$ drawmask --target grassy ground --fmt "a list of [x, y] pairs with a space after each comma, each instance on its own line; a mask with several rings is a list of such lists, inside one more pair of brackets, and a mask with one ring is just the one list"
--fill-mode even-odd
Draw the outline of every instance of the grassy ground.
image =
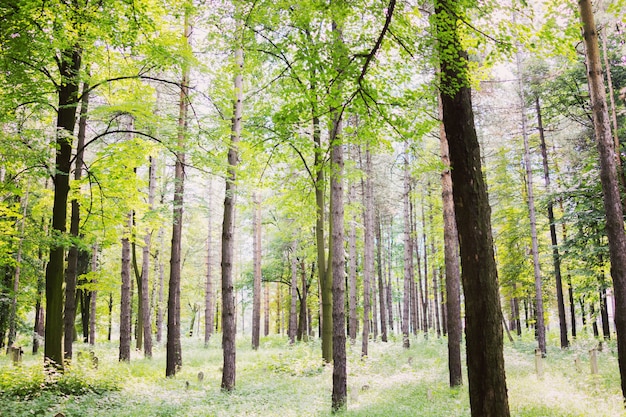
[[[318, 341], [289, 347], [285, 338], [275, 336], [263, 339], [259, 352], [251, 351], [249, 338], [238, 340], [237, 365], [237, 389], [231, 393], [222, 393], [220, 389], [222, 357], [217, 337], [206, 350], [199, 341], [186, 340], [183, 344], [183, 368], [176, 378], [165, 379], [165, 353], [163, 347], [157, 348], [153, 360], [145, 360], [135, 351], [130, 364], [118, 364], [116, 346], [104, 345], [95, 348], [100, 363], [97, 371], [92, 369], [86, 354], [64, 376], [42, 375], [42, 357], [25, 354], [22, 366], [15, 369], [6, 356], [0, 357], [0, 416], [53, 416], [60, 411], [69, 416], [310, 416], [330, 416], [331, 367], [322, 365]], [[455, 390], [448, 387], [447, 365], [445, 341], [421, 336], [413, 340], [410, 350], [403, 350], [400, 340], [370, 343], [370, 357], [360, 359], [360, 342], [348, 348], [349, 393], [347, 416], [446, 416], [470, 416], [467, 386]], [[598, 355], [600, 374], [590, 375], [588, 350], [597, 343], [590, 340], [578, 342], [572, 349], [563, 352], [554, 347], [549, 350], [542, 379], [535, 374], [534, 342], [530, 340], [507, 344], [505, 351], [510, 407], [513, 416], [625, 416], [621, 398], [618, 369], [614, 344], [608, 343]], [[88, 346], [77, 345], [75, 351], [88, 350]], [[198, 372], [204, 373], [203, 381], [198, 380]]]

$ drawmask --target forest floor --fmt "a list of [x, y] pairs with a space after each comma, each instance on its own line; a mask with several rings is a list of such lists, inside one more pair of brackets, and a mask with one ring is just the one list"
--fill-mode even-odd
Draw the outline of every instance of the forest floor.
[[[15, 368], [6, 355], [0, 355], [0, 416], [54, 416], [58, 413], [68, 416], [229, 416], [330, 416], [332, 367], [322, 365], [319, 341], [289, 346], [285, 337], [273, 336], [262, 339], [260, 350], [252, 351], [249, 338], [238, 339], [236, 390], [228, 394], [220, 390], [222, 358], [219, 337], [212, 339], [208, 349], [197, 339], [183, 340], [183, 367], [175, 378], [165, 378], [165, 351], [163, 346], [157, 346], [153, 359], [143, 359], [140, 352], [134, 351], [131, 363], [118, 363], [116, 344], [103, 344], [95, 348], [99, 366], [93, 370], [88, 353], [90, 346], [79, 344], [75, 346], [75, 365], [62, 376], [43, 374], [42, 355], [25, 354], [21, 366]], [[360, 341], [348, 347], [348, 407], [345, 416], [443, 416], [470, 416], [467, 385], [451, 390], [448, 385], [446, 341], [431, 334], [427, 340], [421, 335], [412, 339], [410, 350], [403, 349], [400, 337], [385, 344], [379, 341], [369, 343], [369, 358], [360, 358]], [[535, 371], [535, 343], [530, 339], [505, 344], [505, 357], [511, 416], [624, 416], [615, 343], [604, 343], [604, 349], [598, 353], [599, 374], [591, 375], [589, 350], [598, 344], [592, 339], [578, 340], [570, 350], [560, 351], [557, 340], [551, 335], [547, 358], [543, 362], [544, 374], [539, 378]]]

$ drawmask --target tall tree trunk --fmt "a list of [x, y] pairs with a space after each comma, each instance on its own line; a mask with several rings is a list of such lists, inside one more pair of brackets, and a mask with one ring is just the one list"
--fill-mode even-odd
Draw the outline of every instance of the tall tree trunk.
[[[331, 406], [333, 412], [341, 412], [347, 408], [347, 373], [346, 350], [345, 293], [344, 205], [343, 178], [344, 161], [342, 133], [342, 123], [343, 108], [336, 107], [341, 101], [341, 80], [333, 88], [331, 92], [331, 105], [330, 112], [332, 123], [329, 139], [331, 145], [330, 166], [330, 254], [332, 285], [332, 338], [333, 382]], [[346, 47], [344, 43], [342, 22], [336, 20], [333, 15], [332, 26], [333, 59], [335, 69], [339, 75], [347, 62]]]
[[[355, 212], [352, 217], [350, 224], [348, 240], [348, 312], [349, 316], [348, 321], [348, 333], [351, 343], [355, 343], [357, 332], [358, 323], [357, 312], [357, 259], [356, 246], [357, 236], [356, 227], [357, 221]], [[354, 184], [350, 184], [348, 199], [348, 204], [353, 204], [356, 200], [356, 188]]]
[[[144, 246], [142, 252], [141, 289], [140, 293], [141, 297], [139, 301], [141, 306], [143, 328], [138, 331], [139, 335], [143, 331], [144, 356], [148, 358], [152, 358], [152, 325], [150, 307], [149, 284], [150, 262], [150, 258], [152, 235], [152, 231], [146, 227], [144, 238]], [[149, 174], [148, 197], [148, 202], [149, 210], [154, 210], [154, 204], [156, 188], [156, 159], [150, 155], [149, 160]]]
[[297, 242], [292, 242], [291, 254], [291, 271], [290, 294], [290, 309], [289, 313], [288, 336], [290, 344], [295, 343], [297, 331], [297, 306], [298, 290], [297, 286], [298, 270], [298, 261], [296, 256], [297, 246]]
[[209, 178], [208, 191], [208, 212], [207, 249], [207, 268], [205, 288], [205, 318], [204, 341], [205, 347], [208, 347], [211, 335], [213, 334], [214, 324], [214, 302], [212, 270], [212, 251], [213, 247], [212, 234], [212, 218], [211, 214], [212, 188], [212, 178]]
[[405, 146], [403, 167], [404, 166], [403, 188], [404, 224], [404, 292], [402, 314], [402, 320], [401, 329], [403, 337], [403, 347], [408, 349], [410, 346], [409, 333], [411, 289], [412, 275], [411, 277], [412, 254], [411, 219], [409, 206], [410, 192], [409, 151], [408, 142]]
[[505, 417], [510, 416], [504, 365], [502, 316], [499, 289], [491, 229], [489, 201], [481, 167], [480, 149], [475, 129], [467, 64], [467, 54], [463, 51], [457, 29], [460, 18], [464, 13], [457, 3], [447, 0], [436, 0], [435, 5], [437, 31], [439, 35], [438, 49], [440, 58], [443, 117], [446, 136], [449, 144], [454, 203], [459, 237], [463, 288], [465, 297], [466, 348], [471, 412], [473, 417]]
[[[97, 291], [92, 289], [90, 298], [89, 331], [89, 344], [93, 346], [95, 345], [96, 331], [96, 327], [97, 295]], [[98, 249], [97, 242], [96, 244], [94, 244], [92, 250], [91, 269], [92, 273], [97, 271]], [[96, 280], [92, 281], [92, 285], [96, 284]]]
[[[158, 283], [158, 291], [156, 315], [156, 339], [157, 343], [160, 343], [162, 339], [163, 321], [164, 286], [164, 265], [163, 261], [164, 251], [164, 229], [160, 228], [158, 233], [160, 250], [157, 255], [158, 273], [159, 278]], [[161, 203], [163, 203], [163, 199], [161, 199]]]
[[[422, 197], [421, 211], [422, 229], [423, 227], [422, 235], [422, 239], [424, 251], [424, 284], [423, 289], [420, 283], [420, 289], [422, 296], [421, 300], [422, 308], [422, 324], [425, 337], [426, 339], [428, 336], [429, 328], [432, 324], [432, 322], [429, 318], [429, 310], [428, 306], [429, 300], [428, 281], [429, 283], [428, 272], [428, 256], [427, 241], [425, 227], [426, 224], [425, 219], [425, 212], [423, 194]], [[419, 259], [419, 253], [417, 255]]]
[[583, 37], [586, 48], [588, 71], [588, 78], [595, 134], [600, 158], [600, 171], [606, 220], [606, 230], [608, 238], [611, 269], [611, 274], [613, 281], [615, 301], [615, 323], [617, 335], [618, 355], [622, 392], [626, 399], [626, 237], [624, 230], [623, 210], [622, 206], [616, 167], [616, 154], [610, 128], [599, 50], [597, 32], [590, 0], [579, 0], [579, 6], [583, 29]]
[[389, 326], [392, 331], [394, 330], [394, 318], [393, 311], [394, 307], [393, 302], [393, 286], [392, 279], [393, 259], [392, 250], [393, 244], [392, 227], [393, 221], [391, 215], [390, 217], [388, 238], [387, 241], [387, 251], [386, 249], [387, 257], [387, 275], [386, 292], [388, 309], [389, 319]]
[[[445, 268], [446, 310], [448, 341], [448, 356], [449, 382], [451, 387], [460, 386], [462, 382], [461, 347], [462, 335], [460, 273], [458, 239], [458, 233], [456, 228], [453, 195], [453, 188], [451, 175], [448, 143], [445, 132], [443, 121], [440, 125], [440, 144], [441, 158], [444, 168], [441, 175], [442, 189], [442, 210], [444, 226], [444, 252]], [[441, 119], [443, 120], [443, 109], [441, 103], [441, 97], [439, 97], [439, 110]]]
[[28, 204], [28, 198], [29, 192], [27, 187], [25, 195], [21, 202], [22, 206], [22, 218], [20, 222], [20, 227], [19, 238], [16, 256], [16, 263], [13, 278], [13, 283], [11, 305], [9, 316], [9, 324], [7, 345], [8, 349], [12, 347], [16, 339], [17, 333], [17, 313], [18, 297], [20, 280], [22, 259], [23, 243], [25, 232], [25, 227]]
[[[558, 311], [560, 331], [560, 336], [561, 348], [565, 349], [569, 347], [569, 342], [567, 332], [567, 326], [565, 314], [565, 307], [562, 281], [560, 256], [559, 252], [552, 198], [549, 199], [547, 207], [552, 248], [553, 262], [555, 274], [555, 279]], [[537, 116], [539, 137], [543, 164], [544, 182], [548, 195], [550, 192], [550, 174], [547, 155], [547, 147], [546, 147], [541, 108], [538, 95], [535, 98], [535, 104]]]
[[388, 341], [387, 328], [387, 309], [386, 300], [387, 300], [384, 282], [383, 274], [382, 251], [381, 220], [378, 211], [375, 220], [376, 246], [377, 268], [378, 286], [378, 290], [380, 310], [381, 339], [384, 343]]
[[121, 287], [120, 308], [120, 331], [119, 354], [119, 361], [130, 361], [131, 327], [131, 292], [130, 288], [131, 284], [131, 249], [130, 238], [132, 227], [132, 212], [127, 215], [127, 223], [122, 240], [122, 256], [121, 279], [122, 283]]
[[[300, 298], [300, 304], [298, 325], [297, 336], [297, 341], [308, 341], [308, 324], [307, 309], [308, 287], [306, 276], [305, 263], [303, 259], [300, 264], [301, 282], [301, 286], [302, 290]], [[314, 267], [313, 265], [311, 273], [314, 274]]]
[[373, 215], [373, 201], [372, 183], [371, 154], [368, 145], [365, 152], [365, 181], [362, 182], [364, 214], [364, 259], [363, 282], [363, 323], [361, 356], [368, 356], [368, 345], [370, 329], [371, 303], [371, 283], [373, 282], [374, 268], [374, 245], [373, 236], [374, 232]]
[[[228, 154], [228, 167], [225, 194], [222, 239], [222, 331], [223, 369], [221, 386], [223, 390], [230, 391], [235, 388], [236, 366], [236, 356], [235, 339], [236, 335], [235, 300], [233, 285], [233, 267], [235, 199], [236, 193], [236, 171], [238, 163], [238, 144], [241, 134], [243, 106], [243, 48], [239, 45], [235, 51], [236, 74], [234, 78], [234, 92], [230, 142]], [[237, 22], [237, 31], [240, 31], [242, 26], [241, 22]]]
[[[73, 137], [76, 120], [76, 110], [78, 102], [79, 79], [79, 71], [81, 66], [82, 50], [78, 45], [62, 51], [58, 61], [60, 79], [58, 90], [57, 122], [56, 139], [57, 148], [55, 164], [54, 185], [54, 197], [52, 217], [52, 227], [55, 233], [62, 235], [66, 232], [67, 204], [69, 188], [69, 179]], [[64, 270], [64, 248], [60, 242], [54, 242], [50, 247], [50, 257], [46, 270], [46, 300], [44, 356], [47, 364], [63, 370], [63, 349], [62, 345], [63, 331], [63, 292]]]
[[[35, 312], [35, 320], [33, 328], [33, 338], [32, 353], [34, 354], [38, 353], [41, 339], [43, 341], [44, 333], [44, 323], [45, 319], [44, 314], [44, 309], [42, 305], [44, 289], [45, 288], [44, 275], [40, 272], [45, 270], [45, 262], [43, 259], [43, 251], [40, 245], [38, 252], [39, 263], [42, 267], [37, 276], [37, 286]], [[43, 235], [47, 237], [48, 235], [48, 230], [47, 223], [42, 220], [42, 225]], [[47, 189], [47, 180], [45, 189]]]
[[264, 286], [264, 336], [268, 336], [270, 331], [270, 287], [269, 283], [265, 283]]
[[520, 52], [516, 52], [516, 62], [518, 77], [518, 84], [520, 100], [521, 123], [524, 148], [524, 162], [526, 174], [527, 186], [527, 201], [529, 212], [529, 217], [531, 232], [531, 251], [533, 259], [533, 267], [535, 283], [536, 327], [538, 346], [544, 357], [546, 354], [546, 340], [544, 318], [543, 299], [542, 280], [540, 266], [536, 221], [536, 217], [534, 197], [533, 175], [530, 157], [530, 150], [527, 125], [526, 105]]
[[252, 326], [252, 349], [257, 350], [259, 346], [260, 334], [261, 310], [261, 283], [262, 279], [261, 274], [261, 218], [260, 197], [257, 191], [253, 198], [254, 209], [253, 222], [254, 237], [253, 238], [253, 264], [254, 268], [253, 291], [253, 303]]
[[[169, 285], [168, 292], [167, 330], [166, 351], [166, 377], [174, 377], [182, 365], [180, 310], [181, 265], [182, 233], [184, 194], [185, 162], [185, 154], [184, 149], [188, 127], [189, 90], [190, 74], [189, 66], [185, 64], [182, 69], [182, 76], [180, 89], [179, 106], [177, 149], [175, 153], [176, 160], [175, 165], [172, 230]], [[184, 21], [184, 36], [186, 44], [190, 46], [191, 28], [189, 11], [186, 7]]]

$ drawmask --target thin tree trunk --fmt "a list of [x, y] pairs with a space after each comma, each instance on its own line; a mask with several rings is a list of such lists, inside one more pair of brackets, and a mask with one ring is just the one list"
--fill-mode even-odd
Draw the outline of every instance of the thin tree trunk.
[[[144, 246], [142, 252], [142, 258], [141, 295], [140, 302], [142, 314], [142, 319], [143, 329], [138, 331], [138, 335], [143, 331], [144, 356], [148, 358], [152, 358], [152, 323], [151, 319], [149, 290], [150, 254], [151, 249], [152, 231], [146, 228], [144, 238]], [[148, 197], [148, 202], [149, 210], [154, 210], [154, 203], [156, 187], [156, 160], [150, 155], [149, 162], [149, 174]]]
[[[44, 274], [38, 272], [37, 279], [37, 287], [35, 311], [35, 321], [33, 329], [33, 342], [32, 353], [34, 354], [38, 353], [40, 342], [43, 338], [44, 334], [44, 323], [45, 319], [44, 314], [44, 309], [42, 305], [43, 294], [45, 287]], [[42, 266], [42, 271], [45, 271], [45, 262], [43, 259], [43, 252], [41, 246], [38, 251], [38, 255], [39, 261]], [[43, 235], [47, 237], [48, 235], [48, 230], [47, 223], [42, 220]], [[45, 189], [47, 189], [47, 180]]]
[[108, 305], [108, 322], [107, 341], [111, 342], [112, 338], [112, 321], [113, 301], [113, 297], [112, 292], [109, 292]]
[[120, 331], [119, 354], [119, 361], [130, 361], [131, 327], [131, 320], [130, 316], [131, 310], [131, 292], [130, 288], [131, 284], [131, 251], [130, 236], [132, 228], [132, 212], [127, 215], [127, 223], [122, 240], [122, 258], [121, 279], [122, 283], [121, 287], [120, 308]]
[[430, 318], [428, 305], [429, 301], [429, 297], [428, 284], [429, 280], [428, 275], [428, 259], [427, 241], [425, 227], [425, 217], [424, 200], [422, 195], [421, 213], [422, 225], [423, 229], [422, 234], [422, 239], [424, 251], [424, 284], [423, 289], [420, 284], [420, 291], [422, 291], [422, 312], [423, 329], [425, 337], [427, 339], [430, 326], [432, 326], [432, 321], [428, 319]]
[[572, 331], [572, 339], [576, 339], [577, 334], [576, 321], [575, 305], [573, 291], [572, 281], [570, 275], [567, 276], [568, 286], [568, 295], [570, 307], [570, 319]]
[[[348, 324], [348, 333], [351, 343], [355, 343], [357, 332], [358, 323], [357, 312], [357, 274], [356, 231], [357, 220], [355, 211], [351, 220], [350, 224], [348, 242], [348, 308], [349, 315]], [[348, 199], [348, 203], [351, 204], [356, 201], [356, 187], [351, 183], [349, 190]]]
[[208, 212], [207, 249], [207, 268], [205, 288], [205, 318], [204, 341], [205, 347], [208, 347], [211, 335], [213, 334], [214, 322], [214, 302], [212, 270], [212, 251], [213, 247], [212, 234], [212, 218], [211, 214], [212, 188], [212, 178], [209, 178], [208, 191]]
[[382, 252], [381, 225], [381, 220], [378, 211], [375, 219], [376, 245], [377, 268], [378, 284], [378, 290], [380, 310], [381, 339], [384, 343], [388, 341], [387, 328], [387, 312], [386, 299], [387, 301], [383, 275]]
[[471, 411], [473, 417], [505, 417], [510, 416], [504, 365], [502, 316], [496, 265], [491, 230], [489, 202], [481, 165], [480, 149], [475, 130], [467, 65], [467, 54], [463, 51], [457, 30], [458, 19], [464, 13], [457, 3], [446, 0], [436, 0], [435, 5], [437, 31], [440, 35], [438, 46], [440, 59], [443, 117], [446, 135], [449, 144], [454, 203], [459, 237], [463, 288], [465, 296], [466, 347]]
[[157, 257], [157, 261], [159, 270], [158, 273], [159, 277], [158, 288], [158, 296], [156, 314], [156, 340], [159, 344], [162, 340], [163, 318], [164, 289], [164, 266], [163, 262], [164, 246], [163, 238], [164, 240], [164, 230], [162, 227], [159, 231], [159, 244], [160, 248], [159, 253]]
[[298, 294], [297, 281], [298, 275], [297, 270], [298, 264], [296, 255], [297, 243], [292, 241], [291, 256], [291, 271], [290, 294], [290, 306], [288, 330], [288, 336], [290, 344], [294, 344], [296, 339], [297, 327], [297, 302]]
[[253, 265], [254, 269], [253, 288], [253, 302], [252, 325], [252, 349], [257, 350], [259, 346], [260, 336], [261, 308], [261, 233], [261, 218], [260, 197], [257, 191], [253, 198], [254, 209], [253, 220], [253, 229], [254, 233], [253, 242]]
[[16, 263], [14, 272], [13, 287], [11, 305], [11, 309], [9, 315], [9, 327], [7, 344], [7, 348], [11, 348], [16, 340], [17, 332], [17, 309], [19, 288], [21, 271], [23, 242], [25, 234], [25, 227], [28, 204], [28, 200], [29, 192], [27, 187], [25, 195], [21, 202], [22, 206], [22, 218], [20, 224], [20, 233], [16, 257]]
[[371, 283], [373, 279], [374, 269], [373, 214], [373, 207], [371, 156], [368, 145], [365, 152], [365, 182], [362, 182], [364, 214], [364, 260], [363, 283], [363, 320], [362, 343], [361, 356], [368, 356], [368, 345], [370, 329], [371, 301]]
[[[550, 198], [547, 207], [552, 248], [553, 262], [555, 274], [555, 279], [558, 311], [560, 331], [560, 336], [561, 348], [565, 349], [569, 347], [569, 342], [567, 332], [567, 326], [565, 314], [565, 308], [562, 283], [560, 255], [558, 248], [558, 244], [552, 199]], [[539, 137], [543, 164], [544, 180], [547, 193], [550, 194], [550, 177], [544, 131], [542, 120], [542, 114], [538, 95], [535, 98], [535, 104], [537, 116]]]
[[[188, 65], [183, 65], [179, 102], [179, 112], [178, 123], [176, 160], [175, 165], [172, 232], [168, 296], [166, 355], [166, 377], [174, 377], [182, 365], [181, 333], [180, 312], [181, 262], [182, 240], [183, 207], [184, 203], [185, 155], [184, 148], [188, 127], [188, 119], [190, 70]], [[185, 8], [184, 27], [184, 36], [186, 44], [190, 45], [191, 29], [189, 11]]]
[[[82, 51], [78, 45], [61, 51], [61, 56], [58, 61], [60, 78], [58, 90], [58, 104], [56, 138], [57, 150], [55, 164], [54, 187], [54, 198], [52, 216], [52, 227], [55, 234], [62, 235], [66, 232], [67, 204], [69, 188], [69, 180], [74, 129], [76, 121], [76, 110], [78, 102], [78, 78], [81, 65]], [[63, 353], [62, 338], [64, 333], [63, 328], [63, 292], [64, 270], [64, 246], [59, 242], [55, 242], [50, 247], [50, 256], [46, 271], [46, 300], [44, 357], [47, 365], [53, 366], [59, 369], [63, 369]]]
[[533, 176], [532, 168], [530, 158], [530, 150], [527, 125], [526, 103], [525, 101], [524, 84], [520, 52], [516, 52], [516, 62], [518, 77], [518, 84], [520, 100], [520, 105], [522, 134], [524, 146], [524, 163], [526, 172], [527, 188], [527, 202], [529, 210], [529, 216], [531, 231], [531, 251], [533, 259], [533, 267], [535, 283], [536, 311], [536, 330], [538, 342], [538, 347], [541, 351], [544, 357], [546, 354], [546, 340], [544, 318], [542, 280], [539, 259], [539, 255], [534, 197]]
[[[97, 300], [97, 291], [92, 289], [91, 293], [90, 304], [89, 309], [90, 307], [89, 334], [89, 344], [93, 346], [95, 345], [96, 333], [96, 322]], [[91, 272], [97, 272], [98, 248], [97, 243], [92, 246]], [[92, 285], [96, 284], [96, 280], [92, 281]]]
[[[222, 390], [231, 391], [235, 388], [236, 368], [236, 356], [235, 339], [236, 335], [235, 302], [235, 296], [233, 286], [233, 266], [235, 201], [236, 191], [236, 170], [238, 163], [238, 144], [241, 134], [243, 106], [243, 48], [239, 44], [235, 51], [236, 74], [234, 80], [233, 114], [232, 118], [230, 142], [228, 154], [228, 166], [225, 195], [222, 240], [222, 331], [223, 369], [221, 386]], [[241, 30], [242, 23], [237, 21], [237, 30]]]
[[410, 196], [410, 178], [409, 167], [408, 142], [405, 146], [403, 167], [404, 165], [404, 178], [403, 182], [404, 186], [403, 192], [404, 220], [404, 291], [402, 315], [402, 323], [403, 347], [408, 349], [410, 346], [409, 333], [411, 290], [411, 284], [412, 278], [411, 274], [412, 254], [412, 245], [409, 202]]
[[611, 268], [615, 300], [615, 323], [617, 335], [618, 359], [622, 391], [626, 399], [626, 237], [624, 230], [623, 210], [622, 206], [616, 167], [616, 153], [611, 135], [599, 50], [597, 32], [590, 0], [579, 0], [579, 6], [581, 18], [583, 25], [583, 36], [586, 49], [588, 69], [588, 77], [595, 132], [600, 160], [600, 176], [602, 185]]
[[264, 335], [268, 337], [270, 330], [270, 287], [269, 283], [265, 283], [264, 288]]

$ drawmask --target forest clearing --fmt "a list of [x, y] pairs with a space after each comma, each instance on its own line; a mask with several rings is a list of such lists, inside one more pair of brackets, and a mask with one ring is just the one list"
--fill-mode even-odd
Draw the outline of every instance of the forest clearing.
[[[165, 358], [163, 347], [156, 348], [152, 360], [143, 359], [140, 352], [133, 352], [131, 363], [118, 363], [115, 344], [107, 344], [94, 348], [100, 362], [95, 371], [88, 360], [81, 361], [63, 377], [68, 379], [66, 393], [38, 389], [37, 384], [42, 381], [41, 356], [25, 355], [21, 366], [13, 367], [6, 356], [0, 358], [0, 413], [1, 417], [52, 416], [61, 411], [66, 417], [90, 417], [215, 416], [274, 416], [279, 417], [330, 416], [331, 367], [325, 366], [319, 356], [320, 343], [312, 342], [289, 346], [286, 336], [263, 337], [259, 351], [250, 350], [250, 338], [238, 338], [238, 388], [231, 393], [220, 390], [221, 350], [213, 343], [206, 349], [201, 340], [184, 338], [184, 366], [174, 379], [164, 378], [162, 371]], [[412, 416], [439, 417], [462, 417], [470, 415], [467, 387], [449, 388], [444, 340], [432, 335], [427, 341], [421, 335], [413, 340], [410, 350], [403, 349], [401, 339], [395, 337], [387, 343], [376, 341], [371, 343], [371, 357], [361, 358], [358, 345], [348, 345], [349, 403], [345, 416], [379, 417]], [[505, 358], [512, 417], [611, 417], [624, 415], [622, 404], [614, 343], [608, 343], [598, 355], [598, 374], [591, 375], [588, 349], [597, 345], [592, 338], [583, 338], [565, 352], [557, 348], [558, 340], [552, 335], [542, 378], [536, 375], [533, 341], [527, 339], [505, 344]], [[77, 351], [94, 349], [89, 345], [77, 345]], [[72, 394], [77, 390], [89, 390], [83, 394]], [[575, 365], [577, 356], [581, 363]], [[197, 377], [202, 372], [202, 381]]]

